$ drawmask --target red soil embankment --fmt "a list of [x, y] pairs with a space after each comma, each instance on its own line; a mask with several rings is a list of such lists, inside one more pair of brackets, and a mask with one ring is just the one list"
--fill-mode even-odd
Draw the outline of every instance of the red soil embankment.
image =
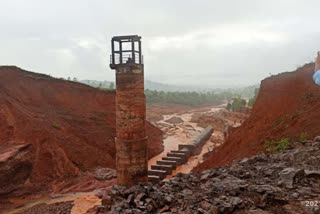
[[310, 139], [320, 134], [320, 87], [315, 84], [312, 79], [314, 64], [309, 63], [293, 72], [287, 72], [267, 78], [261, 82], [261, 87], [256, 101], [253, 107], [250, 117], [239, 127], [232, 132], [224, 144], [216, 149], [205, 162], [196, 167], [193, 171], [199, 171], [218, 166], [228, 165], [234, 160], [252, 156], [264, 150], [264, 142], [267, 140], [279, 140], [283, 138], [289, 138], [293, 141], [303, 135]]
[[[0, 71], [0, 145], [1, 151], [7, 151], [6, 156], [11, 153], [12, 157], [0, 159], [0, 195], [8, 193], [31, 184], [47, 183], [56, 179], [62, 180], [79, 175], [83, 171], [92, 170], [97, 167], [104, 167], [115, 168], [115, 147], [114, 143], [115, 131], [115, 93], [102, 91], [83, 84], [53, 78], [49, 76], [25, 71], [13, 66], [1, 66]], [[148, 122], [146, 127], [149, 138], [149, 158], [163, 151], [162, 139], [162, 131]], [[18, 145], [29, 145], [24, 148]]]

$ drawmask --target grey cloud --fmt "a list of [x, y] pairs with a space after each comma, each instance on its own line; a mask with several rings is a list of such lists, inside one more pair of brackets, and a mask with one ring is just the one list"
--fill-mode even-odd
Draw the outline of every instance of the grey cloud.
[[298, 66], [313, 59], [316, 52], [320, 47], [318, 23], [320, 2], [316, 0], [311, 0], [307, 3], [299, 0], [265, 1], [244, 0], [240, 1], [235, 0], [231, 1], [205, 0], [201, 1], [191, 0], [186, 1], [178, 0], [174, 1], [170, 0], [155, 1], [145, 0], [134, 1], [128, 0], [119, 1], [113, 0], [104, 1], [72, 0], [66, 1], [58, 0], [54, 1], [32, 0], [27, 1], [11, 0], [5, 0], [0, 2], [0, 64], [13, 64], [31, 70], [61, 77], [74, 76], [83, 79], [113, 80], [115, 74], [108, 68], [110, 49], [110, 40], [113, 35], [130, 34], [140, 34], [143, 38], [143, 50], [145, 57], [146, 78], [155, 81], [176, 84], [194, 84], [222, 86], [255, 84], [269, 75], [294, 69]]

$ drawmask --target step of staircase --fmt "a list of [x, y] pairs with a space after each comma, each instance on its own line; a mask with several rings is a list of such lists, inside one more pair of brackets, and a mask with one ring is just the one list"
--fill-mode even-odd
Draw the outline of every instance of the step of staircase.
[[171, 150], [170, 153], [179, 153], [186, 154], [187, 157], [190, 156], [190, 151], [178, 150]]
[[158, 166], [159, 165], [168, 165], [172, 166], [173, 171], [175, 169], [176, 169], [177, 164], [178, 165], [176, 160], [160, 160], [156, 162]]
[[167, 156], [170, 157], [180, 157], [183, 161], [184, 164], [187, 160], [187, 158], [186, 154], [180, 153], [169, 153], [171, 152], [167, 153]]
[[173, 169], [172, 165], [153, 165], [152, 164], [151, 169], [156, 170], [164, 170], [167, 172], [167, 176], [168, 175], [172, 174], [172, 167]]
[[179, 166], [177, 165], [181, 165], [185, 163], [185, 160], [180, 157], [163, 157], [162, 160], [171, 161], [176, 161], [176, 165]]
[[160, 178], [159, 176], [153, 175], [148, 175], [148, 181], [154, 184], [155, 184], [159, 183], [161, 179]]
[[165, 170], [148, 170], [148, 175], [154, 175], [159, 176], [161, 180], [165, 178], [166, 176], [167, 175]]
[[187, 150], [190, 151], [190, 155], [194, 155], [193, 152], [195, 150], [195, 146], [194, 145], [186, 144], [179, 144], [178, 147], [179, 151]]

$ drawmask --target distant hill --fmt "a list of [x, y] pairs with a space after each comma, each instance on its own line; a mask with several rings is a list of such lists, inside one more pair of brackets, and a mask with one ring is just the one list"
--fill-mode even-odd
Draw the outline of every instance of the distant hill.
[[[258, 84], [250, 86], [245, 87], [221, 89], [222, 88], [212, 88], [205, 86], [190, 86], [186, 85], [182, 86], [176, 85], [172, 85], [146, 80], [145, 83], [145, 89], [152, 90], [168, 92], [188, 92], [192, 91], [201, 92], [210, 92], [214, 91], [216, 93], [224, 93], [229, 92], [227, 93], [237, 94], [243, 97], [249, 98], [254, 96], [254, 92], [255, 88], [259, 88]], [[114, 84], [114, 82], [109, 81], [87, 80], [80, 80], [80, 82], [89, 85], [93, 87], [110, 88], [110, 84]]]

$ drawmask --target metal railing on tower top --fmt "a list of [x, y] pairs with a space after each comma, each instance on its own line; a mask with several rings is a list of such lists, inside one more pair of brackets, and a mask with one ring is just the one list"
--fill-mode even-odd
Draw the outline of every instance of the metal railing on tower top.
[[141, 59], [140, 59], [138, 54], [136, 53], [134, 54], [136, 55], [133, 59], [132, 54], [124, 54], [121, 56], [117, 54], [116, 54], [113, 59], [113, 55], [111, 53], [110, 58], [110, 64], [117, 64], [115, 65], [122, 64], [130, 63], [139, 64], [144, 64], [143, 59], [143, 55], [141, 55]]
[[112, 52], [110, 58], [110, 67], [114, 70], [117, 66], [118, 65], [131, 63], [130, 64], [142, 65], [143, 64], [143, 60], [141, 44], [141, 37], [137, 35], [130, 35], [128, 36], [117, 36], [112, 38], [111, 45]]

